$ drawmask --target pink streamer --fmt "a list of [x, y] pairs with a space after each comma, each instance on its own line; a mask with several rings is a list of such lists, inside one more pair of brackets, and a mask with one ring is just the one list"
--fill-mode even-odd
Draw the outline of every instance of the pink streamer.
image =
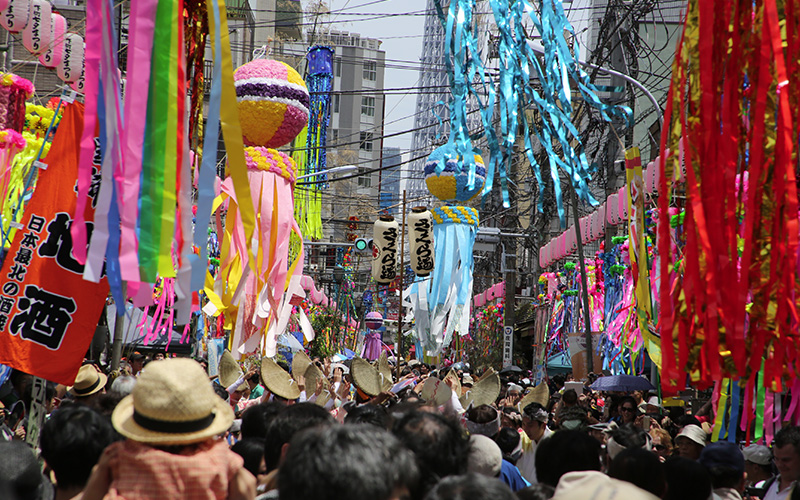
[[774, 435], [774, 402], [775, 394], [771, 391], [767, 390], [765, 396], [764, 428], [764, 439], [767, 445], [772, 442]]

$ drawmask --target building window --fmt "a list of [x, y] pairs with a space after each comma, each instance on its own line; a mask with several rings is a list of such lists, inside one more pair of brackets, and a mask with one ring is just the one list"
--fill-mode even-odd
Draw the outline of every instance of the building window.
[[377, 65], [375, 61], [365, 61], [363, 64], [363, 79], [371, 81], [377, 81]]
[[337, 58], [335, 62], [335, 73], [336, 77], [341, 77], [342, 67], [342, 63], [341, 58]]
[[366, 116], [373, 117], [375, 116], [375, 97], [362, 97], [361, 114]]
[[358, 186], [360, 187], [367, 188], [371, 187], [371, 173], [364, 173], [358, 177]]
[[340, 109], [340, 97], [339, 93], [334, 95], [334, 100], [333, 105], [334, 103], [333, 109], [334, 107], [333, 112], [335, 113], [339, 113]]
[[373, 151], [373, 142], [372, 144], [373, 137], [373, 133], [369, 132], [360, 132], [360, 144], [359, 149], [361, 150], [370, 152]]

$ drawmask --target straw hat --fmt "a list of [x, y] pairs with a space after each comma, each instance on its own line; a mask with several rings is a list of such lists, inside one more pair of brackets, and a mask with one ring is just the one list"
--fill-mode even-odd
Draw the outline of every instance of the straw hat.
[[197, 362], [186, 358], [175, 358], [151, 362], [138, 379], [131, 394], [122, 399], [112, 414], [112, 424], [119, 433], [137, 442], [169, 445], [188, 444], [202, 441], [226, 431], [231, 426], [234, 416], [229, 404], [215, 393], [202, 368]]
[[[222, 355], [219, 364], [219, 381], [222, 386], [226, 388], [230, 387], [234, 383], [242, 376], [243, 372], [229, 350], [225, 350]], [[248, 386], [244, 382], [236, 388], [236, 391], [242, 391]]]
[[331, 396], [330, 389], [330, 383], [318, 367], [312, 363], [308, 365], [304, 375], [306, 395], [310, 396], [316, 392], [317, 381], [321, 379], [323, 384], [322, 391], [315, 401], [318, 405], [323, 406], [328, 402]]
[[457, 374], [455, 370], [451, 369], [447, 376], [442, 380], [447, 384], [448, 380], [452, 381], [448, 385], [454, 393], [455, 392], [459, 396], [461, 395], [462, 391], [461, 387], [461, 383]]
[[365, 360], [359, 357], [352, 359], [351, 369], [351, 373], [354, 383], [361, 391], [370, 396], [376, 396], [382, 392], [384, 384], [383, 383], [381, 373], [374, 367]]
[[299, 399], [300, 394], [300, 390], [296, 382], [289, 373], [282, 369], [276, 362], [269, 358], [263, 357], [261, 367], [261, 379], [264, 387], [275, 395], [284, 399], [291, 400]]
[[383, 391], [387, 391], [392, 387], [393, 383], [392, 369], [389, 364], [386, 352], [387, 351], [383, 351], [380, 356], [378, 362], [378, 370], [382, 377], [382, 385]]
[[466, 409], [470, 404], [476, 407], [482, 405], [492, 405], [500, 394], [501, 385], [499, 375], [490, 367], [481, 379], [477, 381], [471, 389], [465, 393], [461, 400], [462, 406]]
[[451, 398], [452, 392], [449, 386], [438, 378], [430, 377], [425, 380], [420, 396], [427, 402], [433, 403], [437, 406], [441, 406], [447, 403]]
[[90, 395], [95, 394], [103, 390], [107, 382], [107, 376], [97, 371], [93, 365], [82, 365], [79, 370], [73, 386], [68, 389], [69, 393], [76, 397], [86, 397]]
[[517, 406], [520, 411], [524, 410], [525, 407], [531, 403], [536, 402], [541, 404], [542, 406], [547, 407], [549, 400], [550, 393], [548, 385], [543, 382], [541, 382], [527, 393], [520, 401]]
[[308, 367], [313, 364], [311, 360], [304, 351], [299, 351], [294, 354], [292, 361], [291, 370], [291, 374], [294, 379], [298, 379], [299, 376], [305, 376], [306, 371]]

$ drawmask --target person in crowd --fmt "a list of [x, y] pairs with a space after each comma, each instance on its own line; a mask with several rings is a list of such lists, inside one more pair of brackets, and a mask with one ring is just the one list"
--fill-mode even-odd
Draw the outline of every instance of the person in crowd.
[[620, 399], [617, 407], [618, 409], [618, 417], [613, 420], [619, 424], [619, 425], [630, 424], [634, 423], [638, 415], [638, 406], [636, 400], [630, 396], [625, 396]]
[[682, 457], [692, 460], [698, 460], [703, 449], [706, 445], [706, 434], [701, 427], [691, 424], [684, 426], [675, 439], [675, 443], [678, 449], [678, 454]]
[[664, 500], [709, 500], [712, 493], [712, 486], [710, 477], [706, 468], [695, 460], [691, 460], [680, 456], [671, 457], [664, 462], [664, 467], [666, 475], [667, 487], [667, 491]]
[[522, 442], [522, 455], [517, 463], [517, 466], [525, 479], [534, 485], [537, 481], [536, 464], [536, 455], [537, 449], [543, 440], [553, 435], [553, 431], [546, 425], [549, 419], [549, 414], [545, 408], [539, 403], [533, 402], [523, 408], [522, 423], [523, 434], [521, 434]]
[[75, 402], [89, 406], [94, 406], [101, 395], [106, 394], [105, 387], [107, 380], [107, 376], [101, 372], [91, 364], [84, 364], [79, 370], [73, 386], [68, 389], [68, 393], [73, 397]]
[[55, 477], [55, 500], [66, 500], [80, 497], [93, 468], [97, 463], [104, 449], [119, 438], [108, 419], [89, 407], [83, 405], [69, 404], [53, 412], [42, 428], [40, 436], [40, 445], [42, 458]]
[[778, 472], [776, 480], [770, 485], [765, 494], [764, 500], [783, 500], [787, 499], [793, 487], [800, 476], [800, 427], [792, 426], [783, 428], [776, 433], [773, 445], [773, 460]]
[[242, 439], [256, 438], [261, 439], [265, 438], [269, 422], [286, 406], [277, 402], [266, 402], [251, 406], [244, 411], [241, 416], [241, 425], [240, 430]]
[[648, 451], [652, 451], [652, 446], [650, 436], [642, 430], [631, 424], [627, 424], [617, 427], [610, 431], [607, 442], [606, 447], [609, 459], [613, 461], [620, 452], [625, 449], [643, 449]]
[[246, 438], [238, 441], [231, 446], [231, 450], [241, 456], [244, 462], [243, 466], [247, 470], [256, 478], [257, 492], [264, 488], [267, 482], [267, 475], [266, 464], [264, 458], [264, 438]]
[[248, 399], [251, 400], [259, 399], [263, 394], [265, 389], [260, 383], [260, 376], [257, 371], [253, 371], [246, 379], [247, 384], [249, 388], [249, 394]]
[[229, 405], [215, 395], [199, 364], [185, 357], [151, 362], [140, 375], [132, 393], [120, 402], [112, 416], [113, 427], [127, 439], [107, 446], [84, 489], [83, 500], [99, 500], [106, 497], [129, 500], [197, 498], [240, 500], [253, 499], [257, 480], [243, 467], [243, 459], [229, 449], [225, 441], [217, 437], [231, 428], [233, 413]]
[[453, 476], [442, 479], [428, 494], [424, 500], [517, 500], [517, 498], [511, 490], [505, 485], [500, 482], [479, 474], [467, 474], [469, 475]]
[[649, 430], [649, 433], [652, 439], [652, 444], [653, 450], [660, 458], [662, 462], [672, 455], [674, 449], [671, 436], [667, 431], [659, 427], [654, 427]]
[[40, 468], [33, 450], [23, 442], [18, 440], [11, 441], [0, 441], [0, 479], [0, 498], [12, 500], [48, 500], [53, 498], [52, 486], [41, 473]]
[[144, 367], [146, 358], [144, 355], [136, 351], [128, 358], [128, 362], [131, 368], [131, 376], [138, 377]]
[[517, 498], [519, 500], [549, 500], [554, 494], [555, 488], [542, 483], [537, 483], [516, 492]]
[[296, 435], [292, 440], [278, 475], [278, 497], [282, 500], [332, 500], [336, 499], [369, 500], [409, 500], [417, 489], [419, 473], [412, 453], [395, 437], [387, 431], [371, 425], [347, 425], [310, 428]]
[[556, 487], [564, 474], [575, 471], [601, 471], [601, 465], [600, 455], [601, 449], [599, 443], [585, 432], [563, 430], [554, 433], [551, 437], [543, 440], [537, 448], [535, 464], [538, 482], [544, 483]]
[[640, 448], [628, 448], [619, 452], [615, 458], [611, 461], [608, 472], [608, 476], [633, 484], [642, 489], [651, 493], [661, 499], [666, 491], [666, 476], [664, 466], [657, 455], [647, 450]]
[[387, 410], [383, 406], [377, 405], [368, 405], [356, 406], [348, 412], [344, 419], [344, 424], [369, 424], [387, 430], [391, 429], [391, 418]]
[[506, 427], [502, 427], [494, 438], [495, 441], [500, 448], [503, 454], [503, 459], [514, 465], [517, 463], [522, 454], [522, 450], [521, 437], [519, 432], [513, 428]]
[[708, 470], [712, 485], [714, 500], [742, 500], [742, 495], [745, 489], [746, 478], [744, 457], [737, 444], [724, 441], [719, 441], [707, 445], [702, 451], [698, 461], [702, 465]]
[[414, 453], [417, 465], [420, 472], [420, 490], [426, 492], [430, 489], [443, 477], [467, 473], [469, 446], [469, 440], [465, 432], [457, 421], [436, 413], [416, 410], [408, 413], [395, 424], [393, 432], [405, 446]]
[[129, 395], [133, 390], [133, 388], [136, 382], [136, 378], [132, 376], [127, 376], [123, 375], [116, 378], [113, 382], [111, 386], [111, 392], [117, 394], [122, 397]]
[[751, 444], [742, 450], [745, 461], [746, 485], [748, 493], [752, 496], [757, 496], [763, 498], [767, 490], [774, 480], [774, 476], [772, 462], [772, 452], [766, 446], [757, 444]]

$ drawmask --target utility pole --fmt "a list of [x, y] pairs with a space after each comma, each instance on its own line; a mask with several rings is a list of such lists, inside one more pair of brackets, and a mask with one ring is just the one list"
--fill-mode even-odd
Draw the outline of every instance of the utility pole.
[[583, 245], [578, 214], [578, 201], [575, 188], [571, 186], [570, 190], [573, 208], [573, 217], [578, 253], [580, 276], [581, 282], [584, 313], [584, 320], [586, 347], [586, 368], [588, 374], [594, 371], [593, 362], [593, 353], [591, 329], [591, 318], [590, 313], [588, 283], [585, 266]]

